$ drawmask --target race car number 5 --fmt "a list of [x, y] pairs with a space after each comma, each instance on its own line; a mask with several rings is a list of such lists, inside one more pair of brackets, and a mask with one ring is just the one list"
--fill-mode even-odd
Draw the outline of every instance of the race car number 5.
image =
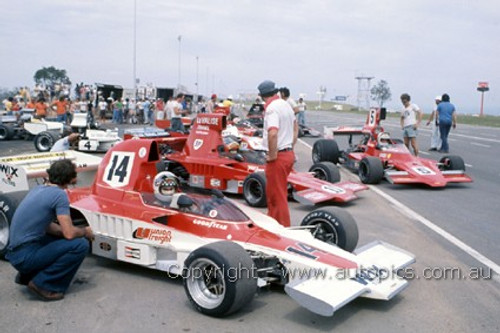
[[106, 167], [103, 176], [103, 181], [113, 187], [119, 187], [128, 185], [130, 180], [131, 170], [134, 163], [134, 153], [126, 152], [112, 152], [112, 154], [107, 166]]

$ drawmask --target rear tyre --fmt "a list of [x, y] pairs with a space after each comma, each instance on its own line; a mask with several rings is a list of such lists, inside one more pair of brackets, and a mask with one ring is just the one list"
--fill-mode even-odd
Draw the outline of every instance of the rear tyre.
[[461, 170], [465, 171], [465, 165], [464, 161], [460, 156], [452, 155], [447, 155], [449, 156], [445, 156], [440, 159], [440, 163], [443, 165], [443, 169], [446, 170]]
[[315, 228], [311, 228], [310, 231], [315, 238], [329, 244], [338, 246], [340, 248], [346, 251], [351, 252], [356, 248], [359, 237], [357, 225], [353, 217], [346, 211], [336, 207], [325, 207], [313, 211], [304, 217], [301, 223], [302, 226], [315, 226]]
[[57, 133], [50, 131], [45, 131], [36, 135], [34, 140], [35, 148], [40, 152], [45, 152], [50, 151], [50, 150], [55, 143], [60, 137]]
[[369, 156], [363, 158], [360, 162], [358, 172], [359, 177], [361, 181], [365, 184], [378, 184], [383, 178], [384, 174], [384, 170], [382, 162], [376, 157]]
[[15, 133], [14, 129], [11, 127], [6, 125], [0, 124], [0, 141], [7, 140], [9, 140], [14, 137]]
[[323, 180], [333, 183], [339, 182], [341, 178], [339, 169], [336, 165], [330, 162], [322, 162], [312, 165], [308, 172], [314, 172], [314, 177]]
[[267, 207], [266, 186], [266, 177], [264, 172], [255, 172], [255, 173], [248, 175], [244, 181], [243, 186], [243, 193], [245, 201], [252, 207]]
[[337, 142], [331, 139], [321, 139], [314, 142], [312, 153], [312, 157], [313, 163], [317, 163], [326, 161], [327, 162], [331, 162], [335, 164], [339, 162], [340, 153]]
[[193, 251], [186, 260], [183, 275], [183, 285], [189, 300], [199, 312], [210, 316], [219, 317], [226, 316], [237, 311], [252, 301], [257, 289], [257, 277], [252, 260], [247, 252], [238, 244], [226, 241], [222, 241], [203, 246]]
[[17, 208], [22, 200], [26, 195], [29, 191], [22, 191], [6, 194], [0, 194], [0, 258], [4, 257], [7, 247], [9, 243], [9, 231], [13, 216]]

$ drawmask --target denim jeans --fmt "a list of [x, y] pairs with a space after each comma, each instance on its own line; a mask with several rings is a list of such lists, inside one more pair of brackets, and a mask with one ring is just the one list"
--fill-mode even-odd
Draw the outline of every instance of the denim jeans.
[[12, 265], [23, 275], [30, 278], [36, 286], [48, 291], [65, 293], [68, 288], [74, 276], [89, 250], [89, 243], [87, 239], [83, 238], [79, 238], [68, 240], [47, 235], [40, 240], [25, 244], [8, 252], [6, 257]]
[[450, 123], [446, 123], [440, 122], [439, 125], [439, 129], [442, 141], [441, 150], [445, 152], [449, 152], [448, 136], [451, 129], [452, 124]]

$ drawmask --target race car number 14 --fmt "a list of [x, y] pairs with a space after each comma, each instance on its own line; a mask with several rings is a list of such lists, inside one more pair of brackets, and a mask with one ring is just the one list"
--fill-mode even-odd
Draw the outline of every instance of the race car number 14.
[[113, 187], [118, 187], [125, 186], [129, 184], [132, 166], [134, 165], [134, 153], [128, 152], [113, 152], [103, 174], [103, 181]]

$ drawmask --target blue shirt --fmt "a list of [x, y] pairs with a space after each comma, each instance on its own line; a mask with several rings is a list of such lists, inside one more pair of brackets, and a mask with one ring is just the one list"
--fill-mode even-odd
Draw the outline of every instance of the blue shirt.
[[46, 230], [49, 224], [55, 221], [58, 215], [70, 215], [70, 211], [69, 200], [65, 191], [57, 186], [53, 186], [39, 185], [31, 190], [19, 205], [14, 214], [10, 228], [10, 239], [9, 248], [12, 249], [24, 243], [37, 240], [41, 238], [46, 234]]
[[440, 102], [437, 107], [437, 110], [439, 114], [439, 123], [442, 124], [452, 124], [452, 115], [454, 111], [455, 113], [455, 109], [454, 105], [449, 102]]

